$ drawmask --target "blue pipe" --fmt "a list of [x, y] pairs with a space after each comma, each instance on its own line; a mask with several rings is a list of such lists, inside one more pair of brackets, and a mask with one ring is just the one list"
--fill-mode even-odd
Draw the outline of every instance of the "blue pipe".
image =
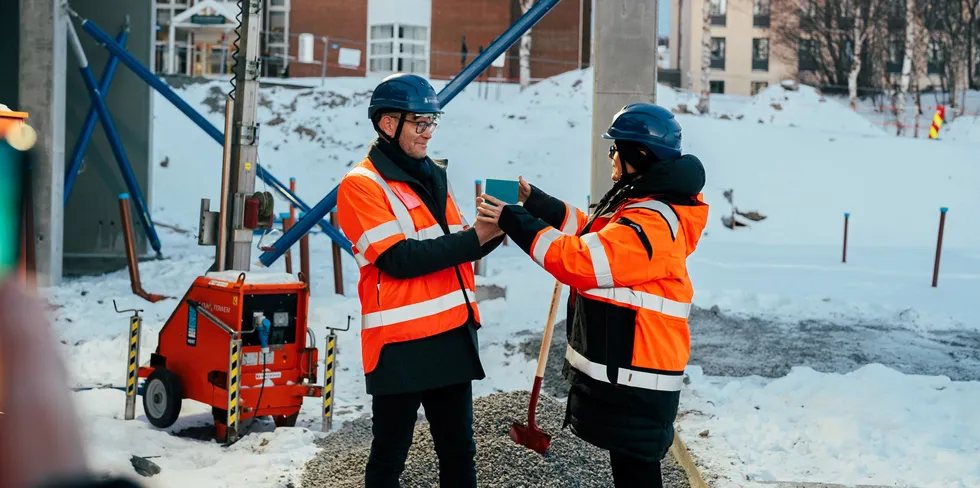
[[489, 67], [495, 59], [501, 55], [557, 5], [561, 0], [540, 0], [499, 36], [479, 55], [441, 90], [438, 95], [440, 106], [444, 107], [481, 73]]
[[[83, 124], [81, 132], [72, 153], [72, 158], [65, 175], [64, 190], [64, 205], [67, 205], [70, 194], [95, 127], [97, 114], [96, 108], [92, 105]], [[111, 56], [103, 70], [100, 87], [100, 93], [107, 94], [118, 64], [118, 58]], [[128, 24], [117, 36], [116, 41], [119, 45], [125, 47], [128, 37], [129, 29]]]
[[[111, 37], [90, 20], [86, 19], [81, 22], [82, 28], [136, 74], [162, 95], [217, 142], [223, 145], [224, 141], [224, 134], [182, 99], [168, 86], [128, 52], [113, 41]], [[310, 213], [312, 209], [260, 165], [256, 163], [256, 174], [260, 178], [294, 206], [305, 212]], [[344, 249], [350, 249], [350, 242], [326, 220], [321, 220], [314, 225], [319, 225], [321, 229]]]
[[[489, 67], [496, 58], [508, 49], [526, 32], [530, 29], [558, 4], [561, 0], [541, 0], [533, 6], [513, 25], [506, 30], [496, 39], [476, 58], [438, 93], [440, 107], [444, 107], [482, 72]], [[300, 220], [271, 246], [273, 250], [264, 252], [260, 257], [260, 261], [267, 267], [279, 257], [313, 227], [312, 223]], [[336, 207], [336, 201], [339, 184], [311, 210], [306, 210], [307, 216], [316, 219], [321, 219]], [[351, 244], [346, 239], [341, 246], [351, 255]]]

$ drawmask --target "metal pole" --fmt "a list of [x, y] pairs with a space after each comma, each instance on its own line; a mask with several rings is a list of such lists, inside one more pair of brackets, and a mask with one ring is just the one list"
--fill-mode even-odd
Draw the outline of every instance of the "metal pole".
[[124, 417], [125, 420], [131, 420], [135, 418], [135, 413], [137, 386], [137, 370], [139, 362], [139, 346], [140, 342], [142, 317], [136, 313], [131, 317], [130, 326], [127, 368], [127, 384], [125, 393], [126, 397]]
[[242, 11], [238, 55], [240, 59], [234, 74], [234, 126], [232, 136], [230, 187], [233, 191], [228, 197], [227, 205], [233, 212], [229, 226], [227, 269], [248, 271], [250, 266], [250, 255], [253, 238], [253, 230], [244, 228], [243, 215], [245, 198], [254, 192], [258, 151], [259, 128], [256, 120], [258, 104], [260, 68], [261, 64], [259, 44], [262, 5], [260, 0], [240, 0]]
[[[300, 267], [302, 275], [302, 279], [307, 285], [309, 288], [311, 281], [309, 263], [309, 238], [308, 233], [305, 233], [300, 240]], [[305, 219], [305, 213], [300, 213], [300, 223]]]
[[[288, 231], [291, 225], [292, 220], [289, 213], [284, 212], [280, 214], [280, 218], [282, 222], [283, 231], [284, 233]], [[287, 249], [285, 256], [285, 272], [291, 274], [292, 272], [292, 266], [291, 251]]]
[[324, 384], [322, 392], [323, 404], [322, 432], [329, 432], [332, 427], [332, 409], [335, 392], [334, 385], [336, 341], [337, 337], [332, 328], [327, 338], [327, 346], [324, 377]]
[[328, 52], [329, 44], [329, 37], [324, 37], [323, 54], [322, 60], [321, 83], [321, 87], [325, 86], [325, 79], [327, 75]]
[[937, 287], [940, 262], [940, 259], [945, 218], [948, 208], [946, 207], [941, 207], [941, 212], [935, 258], [933, 278], [932, 281], [932, 287]]
[[845, 213], [843, 242], [843, 246], [842, 263], [846, 263], [847, 248], [848, 226], [849, 217], [850, 213]]
[[578, 26], [579, 30], [578, 35], [578, 69], [582, 70], [583, 66], [583, 43], [584, 29], [583, 25], [584, 19], [584, 0], [579, 0], [579, 15]]
[[218, 223], [218, 235], [216, 253], [216, 271], [222, 271], [226, 270], [228, 234], [231, 220], [228, 211], [232, 143], [231, 136], [234, 125], [233, 101], [230, 97], [226, 97], [225, 110], [225, 124], [222, 165], [222, 177], [220, 191], [220, 205]]

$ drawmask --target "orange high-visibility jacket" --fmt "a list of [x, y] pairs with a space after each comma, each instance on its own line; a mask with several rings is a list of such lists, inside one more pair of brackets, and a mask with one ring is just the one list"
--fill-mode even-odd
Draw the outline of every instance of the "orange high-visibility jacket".
[[[465, 263], [416, 278], [396, 279], [379, 270], [375, 263], [378, 256], [395, 244], [406, 239], [426, 240], [447, 234], [408, 183], [400, 181], [385, 181], [370, 158], [366, 158], [343, 177], [338, 192], [338, 219], [341, 229], [352, 243], [354, 256], [360, 268], [358, 287], [362, 318], [361, 340], [364, 374], [371, 373], [378, 364], [382, 348], [387, 344], [410, 341], [430, 337], [467, 324], [471, 311], [476, 322], [480, 320], [475, 298], [475, 283], [472, 263]], [[449, 184], [445, 217], [451, 234], [469, 228]]]
[[[576, 435], [595, 445], [645, 459], [661, 459], [672, 442], [674, 421], [685, 369], [690, 353], [690, 335], [687, 322], [694, 291], [687, 272], [686, 259], [695, 249], [706, 224], [708, 209], [699, 192], [703, 183], [703, 168], [699, 184], [692, 184], [691, 196], [665, 201], [658, 196], [634, 190], [621, 199], [613, 199], [590, 217], [575, 207], [547, 195], [535, 188], [523, 207], [510, 205], [503, 210], [498, 224], [535, 262], [571, 289], [566, 323], [568, 342], [563, 371], [571, 385], [566, 422]], [[701, 167], [699, 161], [688, 171], [696, 173]]]

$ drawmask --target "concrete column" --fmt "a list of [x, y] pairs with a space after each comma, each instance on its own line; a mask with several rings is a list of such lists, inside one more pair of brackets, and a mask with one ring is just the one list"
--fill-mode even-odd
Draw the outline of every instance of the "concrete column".
[[595, 33], [593, 37], [594, 69], [592, 167], [591, 178], [591, 202], [596, 203], [612, 186], [607, 148], [613, 142], [600, 138], [611, 122], [614, 114], [627, 104], [635, 102], [656, 102], [657, 21], [658, 0], [602, 0], [595, 2]]
[[62, 277], [63, 232], [63, 197], [65, 158], [65, 67], [67, 48], [65, 17], [58, 6], [60, 0], [20, 0], [19, 73], [19, 109], [30, 114], [29, 121], [38, 133], [37, 145], [39, 158], [33, 170], [33, 183], [37, 280], [38, 286], [50, 286], [60, 284]]

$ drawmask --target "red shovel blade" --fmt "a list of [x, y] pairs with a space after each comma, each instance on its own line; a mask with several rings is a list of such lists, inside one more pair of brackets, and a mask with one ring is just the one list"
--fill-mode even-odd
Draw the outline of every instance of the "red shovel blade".
[[516, 443], [527, 447], [541, 454], [545, 454], [550, 446], [551, 436], [535, 426], [528, 427], [522, 424], [514, 422], [509, 432], [510, 438]]
[[536, 375], [533, 385], [530, 397], [528, 412], [528, 422], [531, 426], [526, 426], [517, 422], [513, 423], [509, 433], [511, 439], [516, 443], [527, 447], [541, 454], [545, 454], [550, 444], [551, 436], [540, 429], [536, 424], [536, 419], [535, 412], [538, 401], [541, 385], [542, 377]]

